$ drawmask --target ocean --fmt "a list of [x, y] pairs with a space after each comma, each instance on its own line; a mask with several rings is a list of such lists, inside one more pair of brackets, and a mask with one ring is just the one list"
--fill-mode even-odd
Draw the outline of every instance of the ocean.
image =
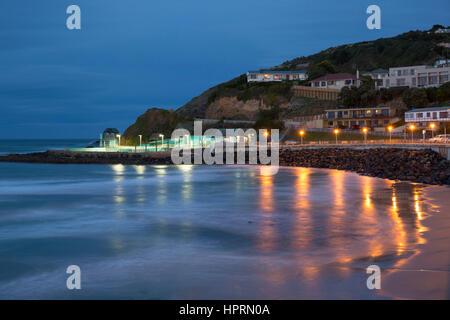
[[[422, 185], [361, 176], [343, 171], [306, 168], [281, 168], [275, 176], [264, 175], [264, 168], [257, 166], [175, 166], [65, 165], [18, 163], [0, 163], [0, 299], [305, 299], [376, 299], [397, 297], [367, 288], [367, 266], [375, 264], [386, 270], [401, 269], [403, 262], [420, 253], [430, 230], [423, 224], [429, 217], [440, 213], [443, 209], [427, 200]], [[47, 140], [0, 143], [0, 153], [42, 151], [48, 148], [61, 148], [86, 145], [86, 140], [66, 141]], [[68, 290], [67, 285], [67, 266], [78, 265], [81, 271], [81, 290]]]

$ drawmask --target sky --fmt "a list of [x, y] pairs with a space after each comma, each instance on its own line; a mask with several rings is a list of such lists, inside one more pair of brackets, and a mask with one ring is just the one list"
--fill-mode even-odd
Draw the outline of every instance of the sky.
[[[435, 24], [450, 25], [450, 0], [387, 0], [383, 1], [349, 0], [342, 1], [330, 0], [314, 1], [304, 0], [154, 0], [0, 0], [0, 139], [25, 138], [97, 138], [106, 127], [116, 127], [122, 132], [150, 107], [176, 109], [210, 87], [233, 78], [250, 70], [274, 66], [292, 58], [309, 55], [332, 46], [393, 36], [411, 30], [428, 30]], [[67, 7], [74, 4], [81, 8], [81, 30], [70, 30], [66, 27]], [[381, 30], [368, 30], [366, 8], [374, 3], [381, 8]]]

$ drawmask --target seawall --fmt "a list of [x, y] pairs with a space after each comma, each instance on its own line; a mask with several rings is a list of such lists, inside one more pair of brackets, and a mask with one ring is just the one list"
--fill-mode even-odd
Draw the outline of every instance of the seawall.
[[[403, 180], [429, 184], [450, 185], [450, 161], [446, 160], [441, 154], [430, 149], [409, 149], [384, 147], [380, 148], [351, 148], [316, 147], [312, 148], [280, 148], [280, 165], [336, 169], [356, 172], [360, 174], [365, 175], [396, 180]], [[60, 151], [47, 151], [47, 152], [24, 154], [13, 154], [0, 157], [0, 162], [20, 162], [66, 164], [123, 164], [136, 165], [173, 164], [169, 152], [136, 153], [114, 152], [82, 152]]]

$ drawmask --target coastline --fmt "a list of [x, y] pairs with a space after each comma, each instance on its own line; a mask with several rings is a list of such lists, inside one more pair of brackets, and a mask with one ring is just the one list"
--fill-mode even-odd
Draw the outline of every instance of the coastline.
[[[450, 185], [450, 162], [434, 151], [427, 149], [417, 150], [411, 149], [389, 148], [355, 149], [346, 148], [342, 149], [332, 148], [297, 149], [281, 148], [279, 154], [279, 165], [290, 167], [303, 167], [335, 169], [353, 172], [363, 175], [393, 180], [415, 182], [430, 185]], [[79, 152], [63, 150], [49, 150], [45, 152], [22, 154], [11, 154], [0, 157], [0, 162], [15, 162], [61, 164], [113, 164], [136, 165], [172, 165], [171, 151], [163, 152], [134, 153], [128, 152]], [[249, 159], [247, 150], [245, 159]], [[225, 152], [223, 156], [225, 161]]]

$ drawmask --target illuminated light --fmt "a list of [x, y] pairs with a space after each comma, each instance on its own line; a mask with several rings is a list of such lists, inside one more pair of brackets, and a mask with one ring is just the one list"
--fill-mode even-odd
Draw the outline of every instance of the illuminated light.
[[415, 129], [415, 125], [410, 125], [409, 128], [410, 130], [414, 130]]
[[178, 165], [177, 168], [184, 172], [188, 172], [192, 171], [193, 167], [193, 165]]
[[126, 169], [124, 165], [120, 164], [115, 164], [117, 165], [111, 165], [111, 167], [114, 171], [116, 174], [121, 175], [125, 170]]
[[268, 166], [260, 166], [260, 175], [263, 176], [272, 176], [276, 174], [277, 173], [279, 168], [275, 166], [270, 165]]
[[366, 133], [367, 133], [368, 129], [367, 128], [363, 128], [363, 132]]
[[300, 130], [299, 133], [302, 137], [305, 133], [303, 130]]
[[339, 130], [337, 129], [335, 129], [334, 132], [336, 135], [339, 134]]
[[437, 126], [433, 123], [431, 123], [430, 126], [431, 129], [433, 129]]
[[264, 135], [267, 137], [269, 135], [268, 131], [265, 131]]
[[146, 166], [142, 165], [136, 165], [134, 166], [133, 166], [135, 170], [138, 175], [142, 175], [144, 174], [146, 170]]
[[391, 127], [390, 125], [388, 128], [388, 131], [392, 131], [393, 129], [392, 125]]

